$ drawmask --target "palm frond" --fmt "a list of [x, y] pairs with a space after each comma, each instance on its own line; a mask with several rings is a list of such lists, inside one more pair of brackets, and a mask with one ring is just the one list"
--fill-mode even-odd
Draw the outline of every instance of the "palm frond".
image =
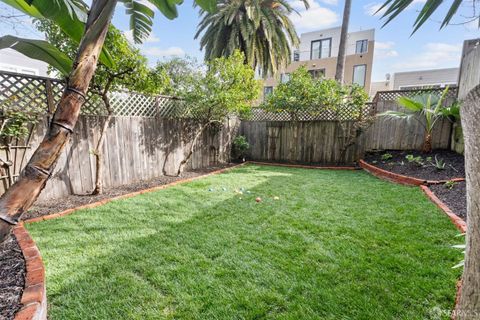
[[410, 98], [403, 96], [405, 97], [400, 97], [398, 100], [399, 105], [413, 112], [421, 112], [423, 109], [424, 104], [423, 102], [417, 100], [423, 99], [423, 97]]
[[[389, 23], [401, 13], [407, 9], [415, 0], [386, 0], [377, 11], [378, 12], [385, 10], [385, 12], [382, 16], [382, 19], [386, 19], [382, 27], [386, 26]], [[427, 0], [420, 11], [414, 22], [412, 34], [413, 34], [432, 16], [434, 12], [438, 11], [439, 7], [444, 3], [444, 0]], [[467, 0], [452, 0], [448, 10], [445, 15], [440, 26], [440, 29], [448, 25], [452, 19], [457, 13], [460, 5]]]

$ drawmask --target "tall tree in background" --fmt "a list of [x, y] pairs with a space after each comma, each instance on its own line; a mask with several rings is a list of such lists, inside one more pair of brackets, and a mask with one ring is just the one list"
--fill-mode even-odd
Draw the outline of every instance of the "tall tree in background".
[[346, 58], [346, 47], [348, 35], [348, 30], [351, 8], [352, 0], [345, 0], [345, 4], [343, 13], [343, 17], [341, 31], [339, 50], [337, 58], [337, 62], [336, 69], [335, 78], [338, 82], [343, 83], [344, 81], [344, 70]]
[[[460, 298], [456, 312], [457, 319], [478, 319], [480, 315], [480, 169], [480, 84], [468, 92], [460, 110], [462, 127], [464, 131], [465, 153], [467, 192], [467, 227], [465, 261]], [[387, 24], [407, 8], [415, 0], [387, 0], [379, 10], [387, 8], [383, 16], [386, 20], [385, 25]], [[462, 4], [473, 5], [473, 13], [471, 19], [480, 21], [480, 17], [474, 7], [480, 4], [478, 0], [469, 1], [463, 0], [455, 0], [450, 5], [446, 14], [441, 24], [441, 28], [447, 26], [455, 15]], [[413, 27], [413, 33], [417, 31], [432, 15], [441, 5], [443, 1], [437, 0], [427, 0], [415, 21]]]
[[[288, 15], [298, 13], [286, 0], [219, 0], [217, 12], [208, 12], [201, 10], [201, 18], [195, 38], [201, 37], [200, 44], [202, 50], [205, 50], [205, 60], [209, 61], [217, 57], [230, 56], [237, 49], [245, 54], [245, 62], [255, 69], [259, 69], [264, 77], [275, 74], [279, 70], [290, 63], [292, 54], [291, 46], [296, 47], [299, 43], [299, 38]], [[308, 0], [302, 0], [306, 8], [308, 8]]]
[[[77, 54], [68, 77], [66, 88], [57, 106], [55, 113], [43, 140], [35, 151], [26, 167], [16, 181], [0, 199], [0, 243], [4, 240], [19, 220], [24, 212], [34, 203], [45, 186], [47, 181], [52, 174], [58, 159], [73, 131], [95, 70], [99, 58], [107, 60], [105, 52], [101, 50], [118, 0], [93, 0], [89, 8], [80, 0], [1, 0], [1, 1], [30, 16], [40, 19], [44, 18], [54, 21], [66, 34], [79, 43]], [[139, 42], [146, 38], [151, 31], [155, 12], [139, 1], [131, 0], [120, 0], [124, 3], [131, 20], [130, 26], [133, 30], [134, 39]], [[55, 61], [57, 57], [64, 62], [65, 55], [61, 55], [55, 47], [46, 45], [44, 42], [1, 37], [0, 42], [0, 47], [9, 47], [16, 50], [28, 52], [30, 56], [40, 55], [48, 61]], [[178, 0], [147, 0], [155, 6], [167, 17], [172, 19], [176, 17]], [[214, 10], [216, 6], [215, 0], [195, 0], [205, 10]], [[114, 65], [114, 61], [110, 61], [110, 65]]]

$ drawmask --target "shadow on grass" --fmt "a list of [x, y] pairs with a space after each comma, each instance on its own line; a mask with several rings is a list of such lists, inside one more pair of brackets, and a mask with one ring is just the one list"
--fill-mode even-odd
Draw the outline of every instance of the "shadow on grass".
[[[455, 242], [455, 228], [417, 189], [395, 185], [371, 177], [361, 172], [322, 171], [262, 166], [246, 166], [225, 173], [153, 193], [115, 202], [93, 209], [79, 212], [67, 217], [27, 226], [38, 244], [46, 262], [50, 313], [52, 319], [289, 319], [426, 319], [434, 309], [451, 309], [453, 305], [456, 279], [460, 271], [450, 269], [460, 258], [458, 252], [449, 246]], [[241, 188], [251, 192], [242, 194], [233, 191]], [[263, 201], [256, 204], [255, 197], [262, 197]]]

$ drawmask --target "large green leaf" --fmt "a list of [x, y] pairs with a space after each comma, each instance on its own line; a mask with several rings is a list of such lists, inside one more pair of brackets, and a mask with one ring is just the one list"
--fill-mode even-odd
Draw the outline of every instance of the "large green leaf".
[[130, 16], [130, 28], [133, 32], [133, 38], [136, 43], [141, 43], [147, 38], [150, 33], [152, 29], [154, 15], [154, 11], [139, 1], [133, 0], [119, 0], [124, 3], [126, 9], [126, 13]]
[[403, 96], [398, 99], [398, 103], [403, 107], [413, 112], [421, 112], [424, 108], [424, 104], [423, 104], [415, 99]]
[[[385, 12], [382, 17], [387, 19], [383, 26], [387, 25], [390, 22], [397, 16], [404, 11], [415, 1], [413, 0], [385, 0], [384, 4], [378, 9], [377, 13], [378, 12], [386, 8]], [[413, 26], [413, 30], [412, 34], [416, 32], [432, 15], [434, 12], [438, 11], [438, 9], [444, 2], [444, 0], [426, 0], [415, 21]], [[453, 17], [457, 12], [460, 6], [464, 2], [468, 2], [465, 0], [452, 0], [449, 9], [446, 14], [441, 24], [440, 28], [442, 28], [449, 24], [449, 23]]]
[[65, 76], [70, 73], [72, 66], [72, 62], [67, 55], [61, 52], [55, 47], [46, 41], [42, 40], [25, 39], [7, 35], [7, 36], [0, 37], [0, 49], [11, 48], [31, 58], [45, 62], [55, 68]]
[[[81, 0], [0, 0], [6, 4], [34, 18], [44, 19], [48, 19], [54, 22], [73, 40], [78, 43], [79, 43], [83, 35], [85, 23], [87, 16], [87, 5]], [[113, 67], [115, 64], [107, 50], [102, 50], [100, 57], [101, 62], [108, 67]]]

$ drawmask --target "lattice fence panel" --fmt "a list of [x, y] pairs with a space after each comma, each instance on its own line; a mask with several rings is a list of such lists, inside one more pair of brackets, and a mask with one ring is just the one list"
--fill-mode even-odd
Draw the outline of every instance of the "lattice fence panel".
[[312, 109], [294, 113], [283, 112], [269, 112], [259, 108], [253, 108], [251, 116], [245, 120], [254, 121], [327, 121], [357, 121], [370, 115], [373, 113], [373, 105], [369, 102], [365, 107], [360, 110], [354, 107], [347, 107], [336, 110], [320, 110], [313, 108]]
[[[439, 88], [434, 88], [432, 89], [421, 89], [403, 90], [385, 91], [381, 91], [376, 94], [374, 101], [395, 101], [404, 96], [408, 97], [412, 97], [417, 96], [423, 94], [431, 94], [440, 97], [445, 89]], [[448, 90], [446, 97], [447, 99], [451, 98], [456, 99], [458, 91], [458, 88], [454, 87]]]
[[20, 75], [12, 74], [6, 74], [0, 73], [0, 87], [1, 95], [0, 99], [3, 112], [7, 111], [20, 111], [32, 114], [40, 114], [45, 113], [47, 104], [46, 85], [44, 79], [39, 79], [24, 77]]
[[[65, 83], [57, 79], [13, 73], [0, 71], [0, 101], [2, 110], [16, 110], [34, 114], [42, 114], [53, 113], [56, 106], [60, 100], [65, 88]], [[115, 116], [158, 117], [167, 118], [191, 118], [196, 119], [199, 115], [194, 112], [183, 100], [173, 97], [167, 96], [154, 96], [130, 92], [113, 92], [108, 94]], [[81, 114], [86, 115], [106, 115], [107, 111], [100, 97], [90, 92], [81, 110]]]

